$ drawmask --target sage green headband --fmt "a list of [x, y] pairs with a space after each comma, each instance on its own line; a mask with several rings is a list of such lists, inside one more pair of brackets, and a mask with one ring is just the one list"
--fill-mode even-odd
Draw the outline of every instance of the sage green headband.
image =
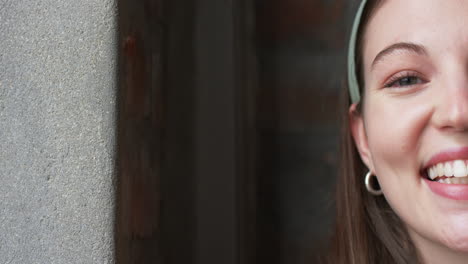
[[356, 47], [357, 36], [360, 25], [362, 14], [366, 4], [368, 0], [363, 0], [360, 5], [355, 18], [352, 29], [351, 34], [349, 45], [348, 56], [348, 81], [349, 91], [351, 98], [352, 103], [358, 103], [360, 100], [360, 96], [359, 85], [357, 80], [356, 71], [356, 63], [355, 59]]

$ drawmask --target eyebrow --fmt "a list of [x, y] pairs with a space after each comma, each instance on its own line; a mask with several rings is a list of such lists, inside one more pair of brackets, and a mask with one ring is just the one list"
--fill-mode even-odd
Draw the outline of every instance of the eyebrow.
[[384, 58], [398, 51], [407, 51], [415, 53], [426, 56], [428, 55], [428, 53], [425, 47], [421, 45], [412, 43], [404, 42], [399, 42], [401, 43], [396, 43], [391, 45], [387, 47], [377, 54], [372, 64], [372, 69], [378, 63], [384, 60]]

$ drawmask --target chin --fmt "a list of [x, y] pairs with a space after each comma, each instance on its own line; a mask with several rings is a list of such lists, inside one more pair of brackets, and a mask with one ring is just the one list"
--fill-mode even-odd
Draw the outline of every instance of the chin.
[[[442, 238], [442, 243], [447, 247], [455, 251], [463, 252], [467, 252], [468, 254], [468, 225], [464, 224], [466, 225], [452, 225], [452, 229], [443, 231], [445, 236], [443, 240]], [[461, 228], [456, 228], [459, 227]]]
[[466, 238], [455, 240], [457, 241], [445, 241], [444, 245], [454, 251], [468, 253], [468, 237], [464, 237]]

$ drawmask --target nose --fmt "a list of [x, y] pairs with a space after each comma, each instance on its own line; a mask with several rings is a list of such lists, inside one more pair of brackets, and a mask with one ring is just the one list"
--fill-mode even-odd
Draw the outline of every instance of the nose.
[[459, 74], [458, 77], [452, 78], [447, 78], [450, 80], [445, 82], [441, 87], [438, 87], [438, 92], [434, 99], [437, 103], [433, 118], [434, 122], [439, 129], [454, 131], [468, 131], [468, 75], [464, 70], [463, 74]]

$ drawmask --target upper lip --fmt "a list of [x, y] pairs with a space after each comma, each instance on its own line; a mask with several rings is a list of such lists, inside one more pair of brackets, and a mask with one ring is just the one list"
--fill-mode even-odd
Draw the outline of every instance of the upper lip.
[[423, 168], [426, 169], [439, 163], [456, 160], [468, 160], [468, 147], [463, 147], [459, 148], [455, 148], [446, 150], [438, 153], [431, 157], [425, 164]]

